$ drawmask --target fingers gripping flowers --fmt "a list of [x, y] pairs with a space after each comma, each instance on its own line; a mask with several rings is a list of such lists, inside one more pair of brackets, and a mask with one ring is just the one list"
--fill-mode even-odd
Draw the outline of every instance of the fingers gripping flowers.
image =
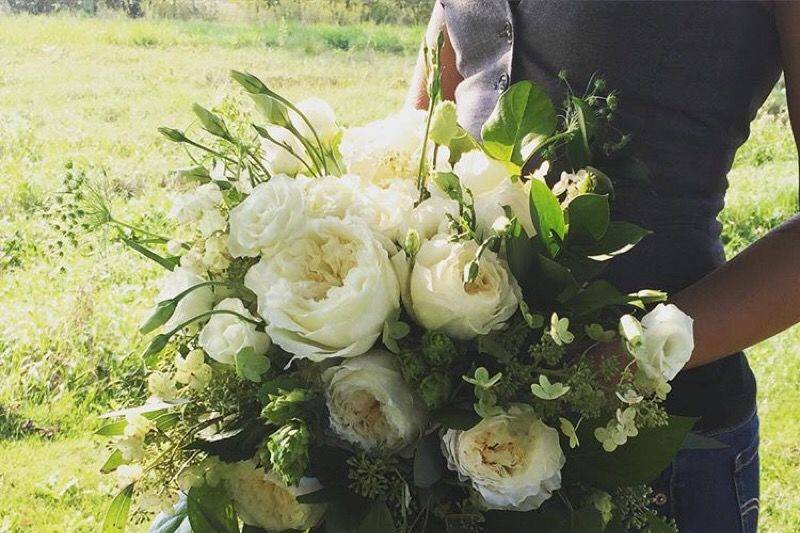
[[[450, 529], [453, 523], [495, 532], [494, 517], [545, 530], [558, 520], [644, 521], [646, 509], [631, 518], [615, 488], [649, 482], [636, 472], [655, 471], [676, 451], [671, 443], [645, 454], [623, 454], [632, 441], [682, 442], [683, 423], [667, 416], [660, 404], [692, 350], [691, 319], [672, 305], [658, 305], [666, 295], [647, 290], [626, 296], [598, 277], [605, 261], [633, 247], [647, 232], [609, 219], [613, 183], [602, 168], [615, 155], [600, 144], [606, 98], [597, 92], [571, 99], [558, 116], [543, 92], [531, 84], [517, 84], [504, 94], [478, 142], [458, 125], [455, 104], [436, 98], [430, 112], [404, 111], [361, 128], [340, 128], [332, 108], [317, 98], [294, 105], [252, 75], [233, 73], [264, 117], [249, 125], [240, 112], [217, 114], [196, 105], [195, 112], [210, 141], [195, 140], [179, 130], [163, 129], [164, 135], [197, 151], [193, 167], [180, 172], [189, 189], [175, 200], [176, 235], [166, 239], [128, 224], [119, 227], [124, 243], [168, 269], [156, 307], [141, 332], [155, 334], [147, 350], [149, 403], [100, 429], [115, 439], [116, 451], [103, 469], [120, 471], [122, 491], [110, 516], [117, 516], [135, 484], [148, 502], [170, 507], [179, 493], [185, 495], [189, 523], [197, 512], [220, 518], [219, 530], [239, 531], [239, 522], [269, 531], [300, 530], [348, 524], [365, 533], [429, 533]], [[593, 347], [614, 342], [629, 365], [622, 371], [609, 360], [594, 364]], [[521, 171], [533, 157], [545, 161], [533, 176]], [[551, 190], [545, 180], [564, 173], [565, 182]]]

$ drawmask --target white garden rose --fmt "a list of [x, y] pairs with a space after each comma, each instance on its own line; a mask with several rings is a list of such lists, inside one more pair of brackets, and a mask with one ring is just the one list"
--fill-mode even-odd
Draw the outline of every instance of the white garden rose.
[[[311, 97], [295, 105], [311, 124], [311, 125], [322, 143], [329, 144], [334, 140], [340, 129], [336, 122], [335, 113], [331, 106], [325, 101], [319, 98]], [[315, 142], [315, 138], [307, 123], [295, 111], [290, 111], [290, 118], [292, 125], [306, 139], [310, 142]]]
[[537, 509], [561, 486], [561, 470], [566, 461], [559, 444], [559, 436], [557, 430], [544, 424], [529, 405], [512, 405], [506, 413], [484, 419], [471, 429], [464, 431], [450, 429], [443, 435], [442, 448], [450, 469], [456, 471], [462, 481], [469, 480], [474, 488], [480, 495], [487, 509], [526, 511]]
[[385, 451], [394, 452], [409, 448], [419, 439], [426, 423], [426, 410], [422, 401], [403, 379], [395, 356], [385, 351], [375, 350], [361, 356], [346, 360], [338, 366], [327, 369], [322, 377], [326, 385], [325, 396], [330, 415], [331, 428], [343, 439], [368, 451], [380, 449]]
[[349, 172], [356, 174], [380, 186], [385, 186], [389, 181], [400, 178], [414, 180], [418, 174], [419, 152], [423, 142], [426, 115], [424, 111], [409, 108], [383, 119], [365, 125], [361, 127], [351, 128], [345, 131], [340, 149]]
[[464, 283], [464, 269], [476, 256], [478, 245], [475, 241], [451, 242], [447, 236], [440, 235], [423, 243], [416, 257], [410, 275], [406, 305], [410, 312], [421, 325], [430, 330], [441, 330], [456, 339], [470, 339], [502, 327], [503, 323], [514, 314], [518, 306], [520, 291], [505, 262], [489, 249], [481, 255], [477, 277], [468, 284]]
[[[180, 299], [172, 316], [163, 327], [168, 331], [193, 318], [211, 310], [213, 303], [213, 293], [210, 286], [204, 286], [190, 292]], [[157, 297], [158, 303], [175, 297], [189, 288], [207, 281], [193, 271], [181, 265], [165, 275], [160, 282], [160, 291]]]
[[254, 257], [278, 243], [290, 238], [301, 229], [305, 222], [303, 182], [285, 175], [275, 175], [270, 180], [255, 187], [250, 195], [230, 212], [230, 233], [228, 243], [229, 251], [233, 257]]
[[268, 323], [267, 332], [273, 341], [295, 356], [318, 361], [332, 357], [352, 357], [366, 352], [382, 332], [383, 324], [399, 307], [399, 285], [386, 250], [362, 221], [355, 219], [324, 218], [309, 220], [304, 232], [280, 245], [269, 258], [265, 257], [247, 272], [244, 284], [257, 295], [259, 313]]
[[305, 205], [308, 216], [320, 218], [331, 216], [341, 218], [345, 218], [355, 202], [362, 182], [358, 176], [352, 174], [348, 174], [340, 177], [329, 175], [305, 181]]
[[347, 213], [362, 219], [374, 231], [391, 240], [401, 240], [405, 235], [401, 233], [408, 213], [412, 211], [418, 193], [413, 182], [406, 180], [395, 180], [383, 188], [370, 183], [362, 183]]
[[182, 224], [186, 224], [198, 221], [206, 211], [213, 210], [224, 202], [221, 191], [216, 183], [211, 182], [201, 185], [190, 191], [177, 195], [173, 200], [173, 204], [169, 214], [171, 218]]
[[688, 361], [694, 349], [693, 326], [693, 319], [673, 304], [658, 304], [654, 309], [644, 316], [641, 322], [643, 329], [642, 343], [635, 349], [633, 354], [637, 362], [637, 366], [651, 378], [671, 381], [685, 365]]
[[478, 227], [484, 230], [488, 230], [497, 218], [504, 215], [503, 205], [509, 205], [529, 236], [533, 236], [535, 232], [530, 214], [529, 201], [529, 185], [523, 184], [519, 179], [512, 181], [511, 174], [504, 164], [487, 156], [482, 150], [473, 150], [462, 155], [461, 159], [454, 165], [453, 171], [460, 179], [462, 186], [469, 188], [473, 195]]
[[[263, 139], [261, 144], [264, 161], [272, 175], [285, 174], [293, 177], [299, 173], [308, 171], [302, 160], [311, 163], [301, 142], [287, 129], [275, 126], [268, 126], [267, 131], [272, 138], [280, 144], [277, 144], [267, 139]], [[290, 148], [291, 152], [284, 147]]]
[[313, 492], [323, 488], [315, 478], [301, 478], [297, 486], [287, 486], [281, 478], [272, 471], [265, 473], [264, 469], [256, 465], [253, 460], [226, 465], [221, 471], [222, 481], [228, 493], [233, 499], [238, 516], [246, 524], [262, 528], [270, 532], [277, 532], [289, 530], [305, 530], [314, 527], [322, 518], [327, 507], [323, 504], [301, 504], [295, 499], [299, 496]]
[[[212, 359], [224, 364], [235, 364], [235, 355], [245, 348], [252, 348], [257, 355], [264, 355], [269, 347], [269, 338], [265, 333], [256, 331], [256, 325], [245, 321], [232, 314], [216, 314], [211, 316], [209, 320], [200, 333], [198, 343]], [[225, 298], [213, 310], [222, 310], [235, 312], [250, 319], [255, 319], [240, 300], [235, 298]]]
[[422, 239], [429, 239], [440, 233], [447, 233], [449, 227], [448, 214], [458, 217], [459, 207], [456, 201], [440, 196], [431, 196], [422, 202], [411, 210], [404, 213], [405, 219], [400, 229], [400, 240], [402, 241], [409, 230], [415, 230]]

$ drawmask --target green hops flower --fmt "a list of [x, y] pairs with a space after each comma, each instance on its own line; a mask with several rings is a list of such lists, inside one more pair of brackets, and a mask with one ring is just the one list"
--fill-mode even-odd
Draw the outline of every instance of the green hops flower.
[[448, 336], [441, 332], [435, 331], [426, 331], [422, 339], [422, 349], [424, 357], [431, 365], [444, 367], [452, 364], [456, 361], [458, 354], [454, 343]]
[[419, 384], [428, 373], [428, 368], [423, 359], [421, 353], [407, 351], [400, 354], [398, 358], [400, 365], [401, 374], [406, 382], [412, 384]]
[[434, 110], [431, 124], [430, 137], [433, 142], [440, 145], [448, 145], [453, 138], [457, 136], [459, 131], [457, 121], [456, 106], [454, 102], [445, 100], [437, 104]]
[[280, 390], [280, 394], [275, 395], [271, 394], [268, 396], [269, 402], [262, 408], [261, 417], [272, 424], [279, 425], [284, 424], [291, 419], [297, 418], [303, 413], [304, 404], [310, 397], [310, 393], [304, 389], [296, 389], [289, 391]]
[[435, 372], [430, 374], [422, 380], [418, 388], [418, 392], [428, 408], [434, 410], [442, 407], [447, 402], [452, 390], [452, 382], [450, 376], [441, 372]]
[[309, 461], [309, 450], [312, 436], [307, 426], [301, 420], [292, 420], [275, 432], [267, 439], [266, 444], [270, 462], [274, 471], [290, 486], [297, 484], [307, 468]]

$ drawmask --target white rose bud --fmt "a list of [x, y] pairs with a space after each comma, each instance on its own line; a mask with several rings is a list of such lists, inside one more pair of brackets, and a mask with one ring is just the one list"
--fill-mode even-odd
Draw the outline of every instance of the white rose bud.
[[463, 186], [471, 190], [473, 195], [478, 225], [484, 229], [488, 229], [497, 218], [504, 215], [503, 206], [509, 206], [529, 236], [534, 236], [535, 232], [530, 214], [529, 199], [529, 185], [523, 184], [520, 180], [512, 181], [511, 174], [504, 164], [487, 156], [482, 150], [475, 150], [463, 154], [461, 158], [454, 166], [453, 172], [459, 177]]
[[391, 452], [397, 452], [410, 447], [418, 440], [426, 424], [426, 414], [424, 403], [404, 381], [396, 359], [391, 353], [375, 350], [364, 355], [346, 360], [342, 363], [325, 371], [322, 378], [326, 384], [325, 394], [330, 416], [331, 428], [342, 438], [366, 451], [380, 449]]
[[[311, 163], [301, 142], [290, 132], [284, 128], [273, 126], [268, 126], [267, 131], [272, 138], [280, 144], [277, 144], [267, 139], [262, 139], [261, 146], [264, 160], [272, 175], [287, 174], [285, 175], [294, 176], [307, 170], [302, 160]], [[287, 150], [284, 146], [288, 146], [291, 151]]]
[[[181, 298], [171, 318], [163, 327], [168, 331], [182, 323], [211, 310], [213, 302], [213, 294], [209, 285], [193, 290]], [[173, 298], [191, 287], [207, 281], [188, 268], [181, 266], [166, 274], [162, 279], [160, 283], [161, 290], [157, 298], [158, 302]]]
[[438, 236], [423, 244], [416, 256], [414, 265], [410, 275], [408, 299], [406, 306], [419, 323], [428, 329], [440, 330], [457, 339], [470, 339], [501, 327], [505, 321], [513, 315], [518, 306], [518, 295], [520, 291], [505, 262], [490, 250], [486, 250], [481, 256], [476, 277], [465, 284], [464, 273], [475, 258], [478, 247], [476, 241], [452, 242], [445, 236]]
[[693, 327], [693, 319], [686, 314], [673, 304], [659, 304], [642, 319], [643, 337], [641, 345], [633, 351], [638, 367], [650, 377], [656, 379], [662, 378], [668, 381], [673, 379], [689, 360], [694, 348]]
[[352, 357], [366, 352], [381, 334], [384, 322], [399, 308], [399, 284], [386, 251], [367, 226], [356, 219], [310, 219], [304, 232], [293, 239], [283, 242], [269, 258], [264, 258], [250, 269], [245, 277], [245, 285], [257, 295], [259, 314], [268, 322], [267, 333], [274, 342], [297, 357], [319, 361], [332, 357]]
[[313, 492], [323, 488], [315, 478], [301, 478], [297, 486], [288, 486], [272, 471], [267, 473], [252, 460], [227, 465], [223, 470], [222, 479], [227, 491], [233, 499], [239, 518], [246, 524], [262, 528], [269, 531], [304, 530], [313, 528], [320, 520], [325, 512], [326, 506], [322, 504], [301, 504], [295, 499], [299, 496]]
[[[325, 101], [319, 98], [311, 97], [298, 103], [296, 106], [310, 122], [321, 142], [325, 144], [329, 144], [333, 141], [340, 130], [336, 122], [335, 114], [331, 106]], [[290, 119], [294, 127], [310, 142], [315, 143], [314, 135], [309, 128], [307, 123], [294, 111], [290, 111]]]
[[510, 230], [511, 225], [511, 221], [505, 216], [501, 216], [496, 219], [492, 225], [492, 229], [495, 233], [499, 234], [503, 234]]
[[487, 509], [529, 511], [537, 508], [561, 487], [561, 469], [565, 463], [565, 457], [560, 447], [558, 431], [540, 421], [529, 405], [513, 405], [506, 413], [484, 419], [471, 429], [464, 431], [448, 430], [443, 437], [442, 447], [450, 469], [456, 471], [461, 480], [470, 481], [473, 487], [480, 495]]
[[[211, 316], [208, 322], [200, 333], [198, 343], [212, 359], [224, 364], [235, 364], [235, 355], [245, 348], [252, 348], [258, 356], [266, 353], [269, 346], [269, 338], [265, 333], [257, 331], [255, 325], [230, 314], [216, 314]], [[254, 318], [239, 299], [228, 298], [221, 301], [214, 309], [232, 311], [251, 319]]]
[[303, 225], [305, 221], [303, 187], [302, 183], [285, 175], [275, 175], [268, 182], [260, 184], [254, 188], [252, 194], [230, 212], [230, 233], [228, 243], [229, 251], [233, 257], [254, 257], [278, 243], [292, 237]]
[[431, 196], [423, 201], [411, 210], [404, 213], [405, 219], [400, 229], [401, 235], [405, 234], [410, 230], [414, 230], [419, 234], [422, 239], [429, 239], [440, 233], [447, 233], [449, 227], [448, 214], [457, 217], [459, 212], [458, 203], [451, 199], [439, 196]]

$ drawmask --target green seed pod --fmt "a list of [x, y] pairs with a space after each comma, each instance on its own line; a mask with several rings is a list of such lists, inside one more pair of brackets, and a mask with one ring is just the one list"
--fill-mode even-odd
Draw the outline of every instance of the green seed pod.
[[429, 369], [425, 362], [421, 353], [412, 351], [407, 351], [398, 355], [398, 359], [402, 376], [407, 383], [417, 386], [428, 373]]
[[436, 331], [426, 331], [422, 339], [422, 349], [425, 360], [433, 366], [440, 367], [446, 367], [452, 364], [457, 360], [458, 354], [456, 347], [452, 340], [444, 333]]
[[429, 409], [433, 410], [438, 409], [444, 406], [448, 400], [452, 391], [452, 381], [449, 375], [442, 372], [433, 372], [423, 379], [418, 388], [418, 393]]

